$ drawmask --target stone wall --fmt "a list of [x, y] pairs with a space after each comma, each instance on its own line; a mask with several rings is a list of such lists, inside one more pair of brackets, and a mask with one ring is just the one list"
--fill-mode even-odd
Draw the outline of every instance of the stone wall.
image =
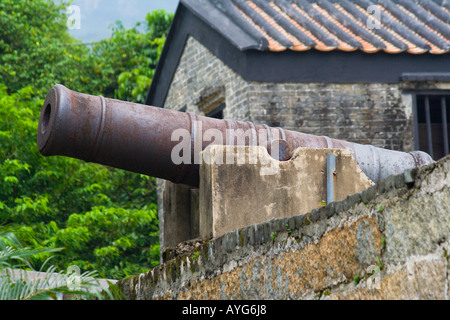
[[119, 281], [119, 285], [130, 299], [449, 299], [450, 201], [450, 155], [435, 164], [407, 171], [403, 175], [392, 176], [363, 191], [304, 215], [272, 220], [237, 230], [215, 239], [202, 242], [192, 241], [180, 244], [166, 263], [146, 273]]
[[[269, 83], [247, 82], [218, 59], [194, 38], [189, 37], [172, 82], [164, 107], [175, 110], [181, 110], [203, 115], [225, 102], [224, 118], [253, 122], [321, 136], [325, 135], [333, 138], [395, 150], [413, 151], [412, 114], [412, 102], [411, 95], [403, 94], [399, 84], [375, 83], [367, 84], [299, 83]], [[158, 208], [160, 224], [160, 241], [163, 252], [167, 246], [164, 242], [164, 205], [163, 196], [166, 183], [158, 179]]]

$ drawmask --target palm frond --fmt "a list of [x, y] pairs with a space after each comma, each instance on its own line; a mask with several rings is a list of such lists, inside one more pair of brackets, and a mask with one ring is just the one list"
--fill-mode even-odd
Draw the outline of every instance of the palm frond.
[[115, 299], [116, 297], [110, 291], [108, 287], [101, 285], [99, 280], [96, 280], [96, 272], [86, 272], [80, 275], [68, 275], [62, 272], [56, 272], [56, 267], [52, 266], [45, 272], [32, 272], [21, 270], [17, 270], [5, 269], [0, 272], [0, 300], [54, 300], [58, 299], [63, 295], [78, 299]]
[[[0, 300], [54, 300], [58, 299], [63, 295], [68, 295], [73, 298], [82, 299], [114, 299], [120, 296], [111, 292], [107, 286], [102, 286], [99, 280], [95, 280], [98, 274], [94, 271], [82, 273], [56, 272], [56, 267], [50, 266], [44, 273], [45, 267], [52, 257], [48, 258], [40, 268], [40, 272], [34, 271], [29, 260], [34, 256], [43, 253], [50, 253], [62, 250], [61, 248], [42, 248], [34, 249], [22, 246], [22, 245], [14, 233], [15, 228], [0, 226]], [[33, 271], [27, 271], [23, 269], [28, 269]]]
[[19, 229], [19, 227], [14, 225], [2, 225], [4, 226], [0, 226], [0, 239], [4, 244], [4, 241], [8, 242], [13, 246], [18, 247], [22, 247], [22, 245], [20, 241], [16, 235], [16, 233]]
[[26, 247], [15, 248], [2, 243], [1, 238], [0, 239], [0, 266], [6, 266], [12, 268], [16, 268], [25, 267], [32, 268], [29, 259], [34, 256], [38, 254], [45, 253], [50, 253], [57, 252], [63, 250], [60, 248], [43, 248], [33, 249]]

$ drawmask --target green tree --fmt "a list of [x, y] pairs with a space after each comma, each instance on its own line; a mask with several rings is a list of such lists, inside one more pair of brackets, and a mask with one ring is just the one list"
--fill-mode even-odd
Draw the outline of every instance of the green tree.
[[72, 88], [86, 88], [87, 79], [83, 77], [83, 63], [86, 59], [89, 52], [88, 48], [74, 44], [78, 42], [67, 33], [66, 18], [63, 13], [66, 7], [65, 3], [57, 4], [53, 1], [37, 0], [30, 1], [18, 0], [0, 0], [0, 78], [12, 92], [16, 92], [23, 87], [31, 85], [38, 90], [37, 94], [45, 94], [54, 84], [58, 82]]
[[[59, 83], [76, 91], [136, 102], [143, 103], [172, 20], [174, 15], [163, 10], [158, 10], [148, 13], [145, 21], [136, 23], [135, 27], [126, 30], [119, 20], [112, 28], [112, 37], [93, 44], [91, 48], [81, 45], [81, 41], [72, 38], [67, 31], [66, 3], [43, 0], [1, 0], [0, 5], [0, 77], [11, 92], [16, 92], [25, 86], [30, 85], [37, 89], [37, 95], [44, 95], [54, 84]], [[138, 30], [144, 28], [143, 32]]]
[[0, 224], [11, 223], [21, 224], [21, 240], [30, 246], [37, 248], [42, 246], [67, 248], [64, 252], [55, 254], [55, 265], [63, 270], [74, 263], [84, 270], [98, 270], [103, 277], [120, 278], [149, 268], [159, 263], [158, 225], [154, 184], [154, 179], [149, 177], [63, 157], [43, 157], [38, 152], [35, 141], [40, 107], [43, 103], [42, 99], [35, 97], [30, 86], [12, 94], [7, 93], [6, 86], [0, 86], [0, 147]]
[[[108, 97], [120, 97], [124, 100], [142, 102], [151, 80], [172, 16], [161, 11], [149, 14], [143, 33], [138, 31], [138, 26], [128, 30], [118, 24], [114, 27], [112, 37], [90, 47], [82, 46], [68, 35], [66, 26], [65, 5], [43, 0], [0, 0], [0, 80], [0, 150], [0, 224], [16, 223], [20, 225], [19, 238], [26, 246], [36, 248], [66, 248], [54, 254], [53, 265], [63, 270], [74, 264], [85, 270], [98, 270], [101, 277], [117, 279], [149, 269], [159, 263], [159, 247], [155, 179], [142, 175], [62, 157], [52, 157], [46, 158], [39, 154], [36, 145], [36, 133], [40, 111], [46, 92], [56, 83], [60, 83], [74, 90], [92, 94], [101, 94]], [[44, 252], [35, 257], [36, 268], [50, 257]]]
[[93, 50], [98, 61], [96, 64], [101, 66], [103, 77], [101, 82], [108, 85], [103, 89], [103, 93], [107, 96], [113, 96], [118, 99], [140, 103], [144, 103], [147, 91], [150, 86], [156, 66], [166, 39], [166, 35], [168, 31], [174, 15], [163, 10], [156, 10], [147, 14], [143, 33], [138, 30], [143, 24], [139, 22], [132, 29], [125, 29], [119, 21], [113, 28], [113, 33], [110, 39], [104, 40], [94, 45]]

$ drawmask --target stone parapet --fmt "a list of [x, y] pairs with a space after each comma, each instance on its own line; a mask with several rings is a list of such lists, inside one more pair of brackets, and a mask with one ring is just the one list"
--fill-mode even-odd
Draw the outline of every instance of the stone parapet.
[[408, 171], [403, 174], [387, 178], [361, 192], [349, 196], [344, 200], [335, 202], [302, 215], [275, 219], [239, 229], [216, 238], [203, 241], [192, 241], [182, 244], [167, 256], [170, 260], [146, 273], [120, 280], [119, 285], [129, 299], [448, 299], [450, 234], [450, 193], [449, 186], [450, 156], [434, 164]]

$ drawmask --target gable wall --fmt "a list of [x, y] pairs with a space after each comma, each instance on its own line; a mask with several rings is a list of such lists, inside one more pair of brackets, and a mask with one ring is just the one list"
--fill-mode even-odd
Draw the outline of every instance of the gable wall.
[[199, 107], [204, 99], [213, 96], [219, 91], [226, 94], [225, 101], [227, 107], [223, 114], [226, 118], [238, 120], [248, 120], [250, 116], [248, 105], [248, 84], [239, 76], [213, 55], [209, 51], [193, 38], [189, 37], [175, 74], [164, 105], [164, 108], [179, 110], [186, 106], [186, 111], [201, 114]]

